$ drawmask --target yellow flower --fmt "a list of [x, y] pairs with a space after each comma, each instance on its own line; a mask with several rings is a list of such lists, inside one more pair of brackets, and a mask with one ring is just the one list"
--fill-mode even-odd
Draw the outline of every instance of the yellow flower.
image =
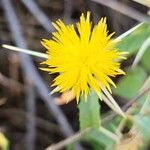
[[52, 39], [48, 40], [43, 38], [42, 45], [47, 49], [48, 59], [43, 63], [47, 65], [47, 68], [44, 69], [52, 74], [57, 73], [59, 74], [54, 80], [53, 86], [57, 87], [52, 92], [61, 92], [72, 91], [78, 101], [81, 94], [86, 98], [90, 90], [91, 89], [95, 91], [98, 95], [101, 95], [101, 90], [104, 89], [109, 90], [111, 93], [110, 85], [116, 86], [110, 77], [114, 77], [119, 74], [125, 74], [120, 68], [120, 64], [117, 60], [124, 58], [123, 56], [124, 52], [119, 52], [115, 47], [117, 41], [110, 39], [114, 33], [108, 35], [107, 27], [106, 22], [106, 18], [102, 18], [95, 27], [90, 21], [90, 14], [88, 11], [86, 17], [82, 14], [79, 22], [75, 25], [66, 25], [60, 20], [56, 21], [53, 25], [57, 31], [52, 33]]

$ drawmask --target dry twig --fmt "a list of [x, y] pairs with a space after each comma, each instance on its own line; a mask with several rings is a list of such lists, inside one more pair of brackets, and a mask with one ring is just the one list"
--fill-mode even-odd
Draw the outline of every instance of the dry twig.
[[150, 20], [150, 18], [147, 16], [138, 11], [133, 8], [132, 8], [129, 6], [125, 5], [122, 3], [117, 1], [111, 0], [103, 1], [105, 0], [92, 0], [92, 1], [103, 5], [112, 9], [125, 15], [140, 22], [144, 22]]
[[35, 145], [36, 129], [36, 118], [35, 120], [36, 115], [36, 111], [35, 108], [36, 110], [35, 97], [36, 99], [35, 94], [34, 87], [32, 82], [26, 81], [26, 102], [27, 116], [27, 120], [26, 125], [27, 129], [26, 138], [26, 149], [29, 150], [35, 150]]

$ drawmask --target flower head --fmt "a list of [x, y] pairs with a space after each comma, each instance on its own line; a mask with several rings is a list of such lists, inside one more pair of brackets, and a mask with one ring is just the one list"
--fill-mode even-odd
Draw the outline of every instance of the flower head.
[[110, 86], [111, 85], [115, 86], [114, 82], [112, 81], [110, 77], [114, 77], [119, 74], [125, 74], [120, 68], [120, 64], [117, 59], [123, 59], [123, 52], [120, 52], [115, 48], [117, 41], [112, 39], [111, 38], [114, 33], [108, 35], [107, 27], [106, 22], [106, 18], [102, 18], [95, 27], [90, 21], [90, 15], [89, 11], [86, 16], [86, 17], [82, 14], [79, 22], [75, 25], [66, 25], [60, 20], [56, 21], [53, 25], [57, 31], [52, 33], [52, 39], [48, 40], [44, 39], [42, 42], [43, 46], [47, 48], [48, 59], [44, 63], [48, 66], [45, 70], [52, 74], [56, 73], [60, 74], [54, 79], [52, 86], [56, 86], [53, 92], [63, 92], [71, 90], [77, 99], [78, 102], [80, 95], [87, 96], [90, 90], [91, 89], [95, 91], [99, 96], [102, 88], [111, 91]]

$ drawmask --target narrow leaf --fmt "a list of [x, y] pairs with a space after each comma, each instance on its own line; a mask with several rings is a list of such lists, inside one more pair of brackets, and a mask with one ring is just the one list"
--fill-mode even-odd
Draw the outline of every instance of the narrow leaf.
[[120, 96], [125, 98], [130, 99], [137, 94], [139, 89], [140, 89], [144, 82], [147, 76], [146, 72], [141, 67], [137, 66], [136, 68], [132, 69], [129, 68], [127, 72], [127, 75], [121, 78], [118, 84], [117, 83], [117, 88], [113, 90], [114, 92], [114, 94], [116, 94]]
[[128, 51], [129, 53], [129, 55], [131, 55], [137, 52], [145, 40], [149, 37], [150, 33], [150, 27], [149, 23], [145, 23], [143, 24], [138, 28], [130, 34], [122, 39], [121, 40], [118, 44], [117, 47], [119, 50], [124, 51]]
[[78, 106], [79, 110], [79, 114], [80, 126], [80, 130], [83, 130], [87, 128], [94, 128], [98, 129], [100, 126], [100, 107], [98, 97], [93, 91], [91, 91], [87, 98], [87, 99], [86, 101], [82, 95], [80, 102]]

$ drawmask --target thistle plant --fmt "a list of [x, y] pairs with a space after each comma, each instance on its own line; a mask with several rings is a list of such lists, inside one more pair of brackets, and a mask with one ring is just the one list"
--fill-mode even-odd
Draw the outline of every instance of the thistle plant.
[[[71, 91], [71, 92], [76, 98], [77, 102], [79, 102], [80, 97], [83, 96], [85, 101], [86, 101], [89, 94], [92, 89], [96, 93], [100, 99], [105, 101], [112, 109], [116, 111], [123, 116], [125, 116], [111, 95], [111, 89], [110, 85], [116, 87], [115, 83], [112, 81], [111, 77], [115, 77], [117, 75], [126, 74], [120, 68], [119, 60], [125, 59], [124, 54], [125, 56], [126, 52], [119, 52], [117, 48], [116, 49], [117, 40], [111, 39], [114, 33], [108, 34], [109, 32], [107, 29], [106, 18], [101, 18], [97, 25], [93, 25], [90, 19], [90, 12], [87, 12], [86, 16], [82, 14], [79, 22], [74, 25], [66, 25], [60, 20], [56, 21], [53, 25], [57, 31], [52, 33], [52, 39], [46, 40], [48, 39], [42, 39], [42, 44], [47, 50], [46, 54], [47, 52], [48, 58], [42, 63], [48, 66], [42, 70], [48, 71], [51, 75], [57, 73], [59, 74], [54, 80], [52, 87], [55, 87], [51, 93], [58, 92], [62, 93], [67, 91]], [[108, 101], [104, 98], [103, 93], [108, 97]], [[68, 102], [67, 98], [65, 102]]]
[[[40, 63], [40, 68], [50, 74], [56, 74], [52, 84], [53, 90], [49, 92], [51, 94], [58, 92], [62, 93], [62, 104], [67, 104], [70, 100], [76, 99], [79, 112], [80, 131], [79, 136], [75, 135], [75, 139], [72, 143], [77, 140], [77, 137], [83, 137], [82, 133], [86, 134], [85, 139], [91, 142], [96, 148], [100, 149], [101, 143], [103, 143], [107, 149], [113, 149], [118, 150], [122, 148], [132, 150], [132, 149], [137, 150], [143, 141], [142, 133], [137, 126], [146, 129], [145, 136], [147, 133], [147, 123], [150, 122], [148, 117], [143, 115], [150, 113], [149, 112], [148, 108], [150, 99], [148, 95], [146, 99], [143, 103], [145, 104], [141, 108], [137, 108], [137, 106], [132, 106], [124, 113], [113, 97], [112, 95], [112, 91], [117, 95], [126, 99], [131, 99], [139, 89], [139, 94], [146, 93], [149, 89], [149, 79], [146, 80], [147, 75], [143, 69], [138, 66], [138, 63], [142, 57], [149, 58], [150, 55], [143, 56], [145, 51], [149, 54], [147, 50], [149, 46], [149, 37], [150, 31], [149, 24], [142, 23], [131, 29], [117, 38], [111, 38], [115, 33], [109, 33], [106, 22], [106, 18], [101, 18], [99, 22], [95, 25], [90, 21], [90, 12], [88, 12], [84, 15], [82, 13], [78, 23], [69, 25], [65, 25], [61, 20], [57, 20], [53, 25], [56, 31], [52, 32], [52, 39], [43, 39], [41, 42], [46, 49], [46, 53], [33, 52], [33, 51], [22, 49], [11, 46], [3, 45], [6, 48], [23, 52], [36, 56], [44, 58], [44, 61]], [[100, 101], [104, 101], [112, 110], [111, 113], [114, 114], [114, 110], [118, 115], [114, 120], [110, 119], [110, 124], [106, 123], [104, 128], [101, 120], [102, 116], [100, 110], [102, 106]], [[126, 54], [130, 51], [129, 55], [133, 54], [139, 47], [139, 51], [133, 64], [133, 67], [126, 68], [127, 76], [121, 68], [121, 61], [126, 59]], [[126, 121], [132, 122], [132, 126], [129, 131], [128, 138], [122, 133], [122, 129], [126, 126]], [[121, 80], [116, 84], [112, 79], [118, 75], [122, 76]], [[145, 66], [149, 69], [149, 64], [148, 59], [144, 59]], [[132, 41], [137, 38], [143, 39], [141, 41], [133, 43]], [[131, 104], [141, 96], [137, 95], [131, 102]], [[114, 130], [109, 126], [113, 124], [116, 128]], [[144, 88], [141, 87], [145, 81], [146, 82]], [[132, 47], [128, 44], [131, 39]], [[96, 140], [98, 144], [94, 144]], [[116, 144], [112, 144], [112, 140]], [[129, 35], [133, 32], [133, 35]], [[139, 111], [139, 113], [134, 113]]]

